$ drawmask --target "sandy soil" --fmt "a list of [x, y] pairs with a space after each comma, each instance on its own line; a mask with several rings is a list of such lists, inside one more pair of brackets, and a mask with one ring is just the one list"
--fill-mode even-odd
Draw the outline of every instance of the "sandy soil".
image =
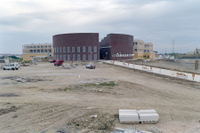
[[[36, 65], [28, 67], [21, 67], [18, 71], [6, 70], [7, 71], [0, 70], [0, 132], [9, 133], [13, 132], [18, 133], [52, 133], [56, 132], [85, 133], [92, 131], [100, 133], [109, 133], [114, 130], [115, 127], [126, 128], [131, 128], [135, 127], [143, 130], [150, 131], [150, 128], [154, 126], [160, 129], [165, 133], [200, 133], [200, 87], [198, 83], [167, 77], [158, 76], [143, 72], [130, 70], [128, 69], [95, 62], [97, 69], [85, 69], [85, 63], [79, 63], [78, 67], [71, 69], [62, 69], [62, 67], [56, 67], [49, 63], [40, 63]], [[160, 116], [160, 118], [157, 124], [120, 124], [118, 117], [118, 109], [134, 109], [138, 110], [145, 109], [155, 109]], [[21, 76], [25, 79], [29, 79], [22, 83], [12, 79], [16, 79]], [[97, 115], [97, 118], [90, 118], [92, 115]]]

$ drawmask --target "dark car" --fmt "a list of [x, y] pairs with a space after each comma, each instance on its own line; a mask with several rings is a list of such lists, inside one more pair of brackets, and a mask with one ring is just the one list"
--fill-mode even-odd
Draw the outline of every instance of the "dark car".
[[50, 63], [55, 63], [57, 61], [55, 60], [51, 60]]
[[93, 69], [97, 68], [96, 67], [93, 63], [88, 63], [86, 66], [86, 68]]
[[56, 62], [55, 61], [54, 66], [60, 66], [64, 64], [61, 62]]

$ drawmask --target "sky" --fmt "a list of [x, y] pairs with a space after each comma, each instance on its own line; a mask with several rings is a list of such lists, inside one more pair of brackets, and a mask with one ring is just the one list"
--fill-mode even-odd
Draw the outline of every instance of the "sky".
[[0, 54], [4, 53], [17, 54], [22, 54], [22, 45], [27, 44], [52, 43], [52, 36], [56, 34], [69, 33], [99, 33], [99, 38], [101, 39], [110, 33], [129, 34], [134, 36], [134, 39], [140, 39], [146, 42], [152, 42], [154, 45], [154, 51], [158, 51], [158, 53], [171, 53], [173, 49], [173, 38], [174, 40], [174, 52], [179, 53], [184, 53], [192, 51], [197, 47], [200, 48], [200, 0], [98, 0], [23, 0], [0, 0]]

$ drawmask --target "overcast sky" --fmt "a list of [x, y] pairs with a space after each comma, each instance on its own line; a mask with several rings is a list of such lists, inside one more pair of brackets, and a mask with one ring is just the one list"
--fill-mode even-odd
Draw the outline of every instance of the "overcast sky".
[[52, 36], [56, 34], [66, 33], [95, 32], [99, 33], [99, 37], [100, 39], [111, 33], [120, 33], [133, 35], [135, 39], [141, 39], [145, 42], [152, 42], [154, 45], [154, 51], [158, 51], [159, 53], [172, 52], [173, 38], [174, 40], [175, 47], [174, 51], [181, 53], [195, 50], [196, 46], [200, 48], [200, 0], [138, 0], [72, 0], [0, 0], [0, 53], [22, 54], [22, 45], [34, 43], [52, 43]]

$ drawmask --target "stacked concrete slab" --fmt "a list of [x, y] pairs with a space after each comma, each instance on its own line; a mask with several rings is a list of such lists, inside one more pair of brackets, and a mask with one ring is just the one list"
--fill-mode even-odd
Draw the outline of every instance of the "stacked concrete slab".
[[154, 109], [148, 110], [140, 110], [138, 111], [134, 110], [130, 110], [120, 109], [119, 111], [119, 115], [120, 123], [156, 123], [158, 121], [159, 117], [159, 116], [155, 110]]
[[120, 122], [125, 123], [135, 123], [139, 122], [139, 116], [137, 111], [135, 110], [126, 110], [120, 109], [119, 112], [119, 116]]
[[156, 111], [152, 109], [153, 110], [139, 110], [138, 112], [140, 121], [143, 123], [156, 123], [158, 121], [159, 117], [159, 116]]

